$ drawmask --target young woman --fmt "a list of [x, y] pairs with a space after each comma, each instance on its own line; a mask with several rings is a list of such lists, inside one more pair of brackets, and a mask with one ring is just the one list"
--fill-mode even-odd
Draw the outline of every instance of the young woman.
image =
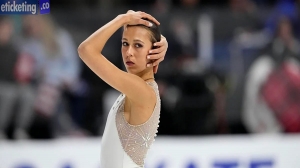
[[[160, 113], [160, 99], [157, 85], [154, 79], [154, 74], [157, 70], [158, 63], [163, 60], [167, 49], [167, 43], [165, 38], [161, 35], [158, 27], [159, 23], [155, 18], [143, 12], [128, 11], [126, 14], [121, 14], [98, 30], [89, 37], [79, 46], [78, 51], [81, 58], [89, 67], [93, 71], [102, 79], [111, 86], [122, 93], [118, 98], [110, 110], [102, 140], [101, 153], [101, 168], [129, 168], [144, 167], [144, 160], [148, 150], [153, 142], [157, 132]], [[104, 46], [108, 39], [121, 27], [123, 27], [122, 46], [122, 56], [127, 72], [120, 70], [105, 58], [101, 53]], [[153, 54], [154, 53], [163, 53], [161, 54]], [[156, 60], [153, 64], [153, 59]]]

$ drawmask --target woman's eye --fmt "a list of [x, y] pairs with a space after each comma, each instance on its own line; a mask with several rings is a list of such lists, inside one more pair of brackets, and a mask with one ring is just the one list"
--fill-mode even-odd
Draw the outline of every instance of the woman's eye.
[[138, 48], [143, 47], [141, 44], [135, 44], [135, 47]]
[[123, 47], [124, 46], [128, 46], [128, 43], [126, 42], [122, 42]]

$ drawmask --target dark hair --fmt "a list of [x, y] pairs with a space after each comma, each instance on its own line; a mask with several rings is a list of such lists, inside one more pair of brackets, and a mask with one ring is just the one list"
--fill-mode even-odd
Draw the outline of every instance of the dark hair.
[[138, 26], [140, 26], [144, 28], [149, 31], [151, 35], [150, 40], [152, 43], [159, 42], [161, 39], [161, 33], [158, 25], [154, 22], [148, 19], [144, 18], [143, 19], [145, 20], [153, 24], [151, 25], [153, 26], [149, 27], [141, 24], [135, 25], [127, 25], [127, 27]]

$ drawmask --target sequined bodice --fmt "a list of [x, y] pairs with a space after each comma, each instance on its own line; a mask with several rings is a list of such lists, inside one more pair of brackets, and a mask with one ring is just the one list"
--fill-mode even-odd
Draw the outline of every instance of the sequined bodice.
[[152, 144], [156, 135], [159, 124], [160, 111], [161, 105], [157, 83], [153, 82], [147, 82], [154, 90], [156, 94], [157, 99], [155, 107], [153, 112], [149, 119], [145, 123], [138, 125], [132, 125], [127, 122], [124, 115], [124, 111], [125, 95], [122, 94], [117, 105], [114, 110], [117, 110], [116, 115], [116, 124], [118, 133], [122, 146], [124, 150], [128, 155], [137, 165], [142, 166], [144, 165], [144, 160], [148, 150]]

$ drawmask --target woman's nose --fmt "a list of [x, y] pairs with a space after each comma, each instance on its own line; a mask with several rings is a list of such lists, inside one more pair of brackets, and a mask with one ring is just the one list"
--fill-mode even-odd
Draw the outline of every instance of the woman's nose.
[[133, 48], [130, 46], [129, 46], [126, 53], [127, 56], [133, 56]]

